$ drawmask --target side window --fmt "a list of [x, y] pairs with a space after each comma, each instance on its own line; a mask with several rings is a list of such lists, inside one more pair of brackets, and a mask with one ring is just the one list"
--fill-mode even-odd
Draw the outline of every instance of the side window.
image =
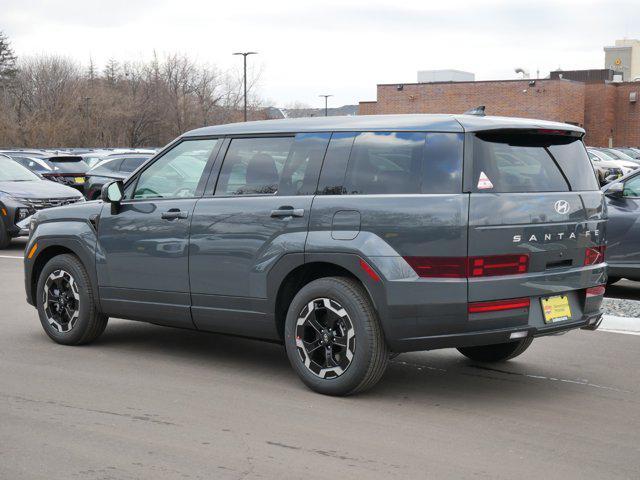
[[225, 156], [215, 193], [217, 195], [238, 195], [275, 194], [282, 196], [308, 195], [315, 193], [319, 173], [330, 137], [329, 133], [298, 134], [294, 137], [270, 137], [233, 139]]
[[426, 137], [426, 133], [402, 132], [363, 132], [356, 137], [349, 162], [345, 187], [348, 194], [398, 194], [421, 193], [421, 179], [423, 156]]
[[347, 193], [344, 186], [345, 175], [356, 133], [350, 132], [348, 133], [334, 133], [331, 138], [326, 154], [322, 168], [318, 185], [317, 194], [324, 195], [339, 195]]
[[125, 158], [122, 163], [120, 167], [120, 171], [126, 173], [130, 173], [132, 172], [141, 165], [148, 159], [143, 157], [133, 157], [131, 158]]
[[464, 135], [460, 133], [437, 133], [427, 133], [422, 170], [422, 193], [442, 194], [447, 193], [462, 193], [462, 185], [463, 155]]
[[109, 160], [103, 163], [99, 168], [106, 171], [113, 172], [118, 171], [120, 165], [122, 161], [121, 159], [112, 159], [114, 160]]
[[265, 137], [261, 138], [249, 138], [233, 139], [230, 144], [223, 163], [216, 188], [215, 195], [238, 195], [275, 194], [278, 189], [281, 174], [283, 170], [293, 143], [293, 137]]
[[296, 135], [291, 151], [281, 173], [277, 194], [281, 196], [292, 195], [311, 195], [315, 193], [317, 186], [319, 174], [331, 135], [328, 133], [308, 133]]
[[636, 176], [624, 182], [624, 186], [623, 195], [625, 197], [640, 197], [640, 176]]
[[207, 162], [219, 140], [213, 139], [206, 140], [185, 140], [166, 153], [140, 174], [133, 195], [133, 199], [160, 198], [186, 198], [194, 196]]

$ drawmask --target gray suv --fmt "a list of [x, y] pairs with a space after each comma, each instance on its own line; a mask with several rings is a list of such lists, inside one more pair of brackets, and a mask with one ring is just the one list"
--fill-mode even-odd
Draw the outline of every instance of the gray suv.
[[477, 362], [505, 361], [522, 353], [534, 338], [577, 328], [596, 329], [607, 275], [604, 261], [606, 209], [582, 140], [584, 130], [570, 125], [531, 120], [463, 115], [397, 115], [295, 119], [243, 123], [202, 128], [182, 135], [126, 180], [105, 185], [102, 200], [39, 212], [31, 224], [25, 259], [25, 283], [28, 302], [37, 307], [43, 328], [54, 341], [72, 346], [96, 340], [112, 317], [283, 342], [291, 364], [304, 383], [317, 392], [334, 395], [353, 394], [373, 386], [383, 374], [389, 358], [398, 353], [452, 347]]

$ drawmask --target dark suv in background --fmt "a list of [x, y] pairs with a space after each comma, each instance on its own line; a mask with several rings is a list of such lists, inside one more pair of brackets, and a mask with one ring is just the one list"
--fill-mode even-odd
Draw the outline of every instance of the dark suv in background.
[[6, 248], [10, 245], [11, 239], [28, 234], [28, 229], [20, 225], [28, 220], [33, 214], [42, 209], [66, 205], [84, 200], [83, 196], [76, 190], [69, 187], [45, 180], [4, 154], [0, 154], [0, 249]]
[[152, 154], [129, 154], [120, 156], [119, 155], [106, 157], [98, 162], [94, 167], [87, 171], [84, 187], [85, 197], [89, 200], [94, 200], [99, 198], [103, 186], [107, 183], [114, 180], [124, 180], [134, 171], [152, 157]]
[[453, 347], [476, 361], [503, 361], [521, 354], [536, 337], [578, 328], [597, 329], [606, 278], [604, 256], [606, 214], [602, 196], [581, 139], [585, 131], [574, 126], [541, 121], [465, 115], [399, 115], [389, 116], [336, 117], [255, 122], [203, 128], [182, 135], [128, 179], [105, 185], [101, 201], [40, 212], [32, 222], [25, 261], [25, 284], [28, 302], [37, 307], [43, 328], [55, 342], [72, 345], [90, 342], [102, 333], [110, 316], [170, 326], [282, 341], [292, 366], [306, 385], [324, 394], [345, 395], [368, 389], [380, 379], [392, 353]]

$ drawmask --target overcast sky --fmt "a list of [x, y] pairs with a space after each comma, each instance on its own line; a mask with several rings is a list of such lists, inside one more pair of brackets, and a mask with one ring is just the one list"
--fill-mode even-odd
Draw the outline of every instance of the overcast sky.
[[80, 0], [43, 1], [31, 0], [0, 0], [0, 29], [8, 33], [18, 56], [45, 53], [67, 55], [87, 64], [91, 56], [100, 67], [111, 57], [121, 60], [149, 59], [154, 49], [159, 53], [184, 52], [201, 62], [231, 69], [240, 64], [241, 58], [230, 55], [237, 50], [254, 50], [261, 53], [249, 61], [262, 71], [259, 94], [280, 107], [297, 100], [313, 106], [322, 106], [319, 94], [334, 94], [330, 104], [339, 105], [375, 99], [377, 83], [406, 83], [416, 81], [416, 70], [452, 68], [474, 72], [477, 79], [515, 79], [514, 67], [521, 67], [544, 76], [554, 69], [604, 68], [603, 46], [611, 44], [618, 38], [640, 38], [640, 0], [510, 0], [368, 1], [350, 0], [240, 0], [236, 1], [194, 0], [116, 0], [102, 1]]

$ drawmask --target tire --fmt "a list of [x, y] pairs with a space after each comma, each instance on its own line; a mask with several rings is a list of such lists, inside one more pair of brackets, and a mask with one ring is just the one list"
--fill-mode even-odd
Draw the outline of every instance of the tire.
[[506, 343], [482, 346], [468, 347], [464, 347], [458, 348], [458, 351], [467, 357], [473, 360], [483, 362], [502, 362], [516, 357], [523, 353], [532, 343], [534, 337], [530, 337], [524, 339]]
[[11, 242], [11, 238], [6, 230], [6, 228], [2, 220], [0, 218], [0, 250], [8, 248]]
[[[69, 254], [53, 257], [44, 267], [39, 276], [36, 295], [37, 308], [42, 326], [49, 337], [57, 343], [65, 345], [80, 345], [90, 343], [100, 336], [106, 327], [109, 318], [97, 311], [94, 292], [85, 268], [78, 258]], [[64, 303], [69, 309], [60, 308], [68, 313], [60, 314], [58, 310], [62, 304], [53, 300], [65, 296]], [[74, 312], [73, 316], [69, 315], [70, 310]]]
[[607, 280], [607, 286], [612, 285], [621, 280], [621, 277], [615, 277], [609, 276]]
[[[310, 282], [298, 292], [289, 306], [285, 326], [285, 347], [290, 363], [302, 381], [311, 389], [322, 394], [338, 396], [344, 396], [362, 392], [372, 387], [380, 380], [387, 366], [389, 354], [377, 315], [366, 292], [357, 281], [342, 277], [327, 277]], [[328, 359], [322, 368], [313, 359], [326, 359], [328, 354], [332, 363]], [[321, 331], [333, 338], [328, 345], [323, 343], [327, 338]], [[319, 324], [331, 327], [319, 331]]]

